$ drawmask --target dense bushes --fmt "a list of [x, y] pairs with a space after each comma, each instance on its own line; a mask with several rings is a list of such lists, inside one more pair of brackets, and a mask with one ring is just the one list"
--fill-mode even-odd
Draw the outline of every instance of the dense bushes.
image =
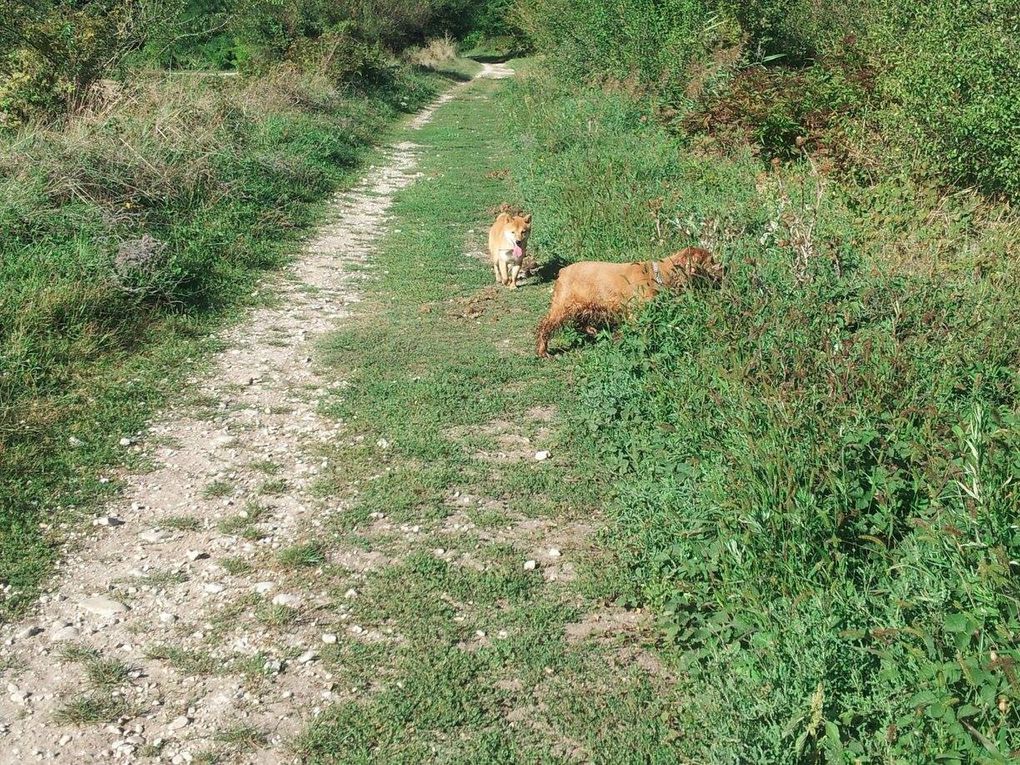
[[[680, 0], [577, 3], [572, 0], [521, 0], [523, 15], [539, 47], [550, 52], [560, 70], [575, 78], [628, 80], [671, 111], [698, 111], [702, 97], [718, 97], [728, 76], [749, 65], [766, 61], [781, 78], [790, 68], [819, 70], [806, 76], [813, 81], [836, 77], [857, 89], [851, 102], [839, 102], [862, 153], [881, 158], [887, 171], [908, 168], [916, 174], [934, 173], [946, 184], [976, 185], [986, 192], [1014, 197], [1020, 193], [1020, 19], [1013, 0], [942, 0], [923, 4], [914, 0], [841, 2], [809, 0]], [[786, 140], [792, 151], [796, 137], [811, 131], [811, 125], [801, 122]]]
[[143, 33], [137, 26], [147, 20], [146, 6], [137, 8], [123, 0], [99, 0], [95, 2], [33, 2], [29, 0], [15, 0], [0, 30], [0, 129], [17, 123], [32, 114], [45, 114], [63, 110], [72, 103], [85, 97], [94, 82], [116, 71], [125, 54], [141, 39]]
[[326, 63], [336, 84], [372, 89], [393, 76], [392, 59], [404, 48], [447, 33], [459, 36], [497, 24], [493, 16], [508, 5], [505, 0], [478, 3], [461, 0], [184, 0], [15, 0], [9, 25], [0, 30], [0, 129], [39, 119], [51, 119], [85, 103], [94, 96], [94, 84], [103, 79], [123, 80], [127, 72], [145, 68], [245, 69], [258, 74], [284, 61]]
[[[1015, 519], [1020, 440], [1019, 339], [1009, 324], [1020, 309], [1016, 240], [1020, 221], [974, 194], [941, 194], [900, 175], [854, 183], [853, 176], [825, 177], [799, 152], [772, 154], [787, 161], [766, 172], [758, 158], [763, 134], [744, 133], [756, 146], [693, 137], [682, 120], [664, 127], [649, 115], [662, 106], [632, 90], [563, 86], [540, 74], [512, 91], [507, 102], [520, 153], [511, 172], [540, 221], [532, 241], [539, 258], [643, 260], [695, 242], [714, 249], [729, 269], [722, 288], [659, 299], [613, 342], [606, 338], [587, 352], [573, 418], [577, 435], [613, 486], [612, 523], [603, 536], [620, 565], [604, 582], [607, 596], [654, 609], [662, 621], [665, 658], [690, 696], [677, 712], [675, 749], [680, 759], [702, 762], [1007, 762], [1020, 750], [1017, 675], [1020, 536]], [[798, 92], [825, 102], [853, 99], [839, 81], [821, 82], [808, 73]], [[818, 135], [829, 138], [843, 115], [832, 113]], [[749, 119], [740, 102], [730, 102], [733, 120]], [[790, 119], [818, 111], [800, 104]], [[782, 87], [791, 104], [798, 88]]]

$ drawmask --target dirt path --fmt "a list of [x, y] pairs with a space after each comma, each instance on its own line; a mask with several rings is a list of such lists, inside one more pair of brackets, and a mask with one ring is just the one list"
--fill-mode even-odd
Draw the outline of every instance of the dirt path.
[[[219, 750], [230, 763], [298, 761], [286, 744], [321, 708], [345, 692], [317, 659], [319, 650], [344, 638], [325, 626], [336, 619], [316, 616], [328, 597], [303, 580], [301, 563], [314, 562], [315, 548], [301, 545], [309, 530], [326, 523], [331, 510], [314, 496], [315, 480], [329, 462], [311, 457], [317, 445], [335, 439], [342, 426], [317, 414], [321, 398], [341, 383], [320, 378], [312, 362], [312, 342], [348, 317], [348, 306], [358, 300], [358, 283], [396, 193], [415, 181], [420, 148], [409, 140], [393, 145], [357, 187], [336, 200], [327, 223], [279, 286], [277, 307], [256, 310], [228, 334], [211, 373], [193, 381], [193, 402], [162, 413], [138, 446], [152, 455], [152, 471], [127, 477], [123, 501], [95, 520], [96, 533], [62, 563], [56, 581], [28, 619], [2, 629], [4, 689], [0, 701], [0, 761], [42, 760], [79, 763], [152, 757], [175, 763], [196, 762], [202, 752]], [[438, 107], [459, 95], [456, 86], [408, 124], [412, 132], [426, 125]], [[480, 77], [497, 78], [512, 74], [505, 66], [486, 65]]]

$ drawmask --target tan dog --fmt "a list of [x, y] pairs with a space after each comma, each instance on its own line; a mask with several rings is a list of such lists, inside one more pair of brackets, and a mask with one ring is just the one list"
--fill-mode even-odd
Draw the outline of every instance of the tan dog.
[[497, 217], [489, 232], [489, 251], [495, 278], [497, 282], [513, 289], [517, 288], [517, 280], [521, 271], [528, 237], [530, 233], [532, 215], [513, 215], [502, 211]]
[[722, 268], [705, 249], [689, 247], [660, 261], [638, 262], [623, 264], [600, 262], [580, 262], [563, 268], [559, 273], [554, 287], [550, 310], [537, 329], [537, 354], [542, 357], [548, 357], [548, 343], [553, 333], [566, 324], [573, 323], [593, 335], [598, 326], [612, 323], [624, 317], [636, 306], [651, 299], [662, 289], [683, 289], [700, 276], [715, 282], [722, 276]]

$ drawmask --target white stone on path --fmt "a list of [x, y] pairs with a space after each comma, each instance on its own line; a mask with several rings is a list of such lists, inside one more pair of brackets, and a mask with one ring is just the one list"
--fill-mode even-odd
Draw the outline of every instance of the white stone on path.
[[105, 597], [96, 595], [85, 599], [79, 605], [85, 610], [93, 614], [101, 616], [111, 616], [128, 611], [128, 607], [124, 604], [118, 601]]

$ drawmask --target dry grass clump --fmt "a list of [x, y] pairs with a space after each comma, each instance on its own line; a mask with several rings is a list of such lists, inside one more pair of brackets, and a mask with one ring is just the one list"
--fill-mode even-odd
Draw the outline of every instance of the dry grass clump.
[[436, 69], [442, 65], [456, 58], [457, 54], [456, 44], [451, 35], [447, 34], [440, 38], [432, 38], [423, 48], [413, 49], [408, 53], [408, 60], [413, 64], [427, 68]]

